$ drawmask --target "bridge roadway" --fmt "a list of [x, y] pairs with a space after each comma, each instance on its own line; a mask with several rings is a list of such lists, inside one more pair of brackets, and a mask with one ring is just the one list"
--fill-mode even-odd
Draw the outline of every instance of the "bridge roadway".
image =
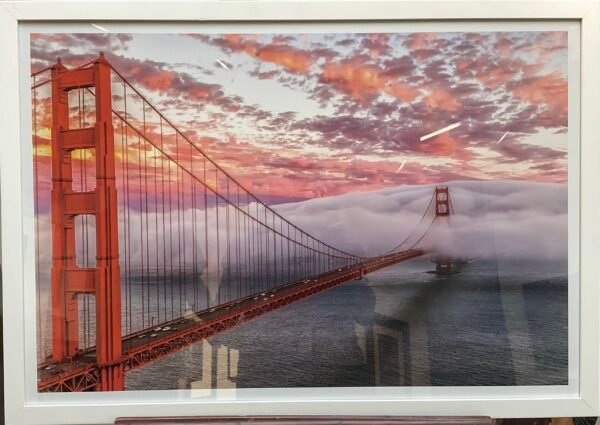
[[[418, 248], [382, 256], [305, 279], [267, 290], [250, 296], [208, 309], [125, 336], [122, 342], [124, 371], [135, 369], [174, 352], [198, 341], [207, 338], [302, 299], [349, 281], [354, 280], [374, 271], [424, 255], [425, 251]], [[70, 361], [57, 364], [45, 363], [38, 367], [38, 391], [80, 391], [93, 390], [98, 380], [98, 370], [95, 364], [96, 354], [93, 347], [78, 354]]]

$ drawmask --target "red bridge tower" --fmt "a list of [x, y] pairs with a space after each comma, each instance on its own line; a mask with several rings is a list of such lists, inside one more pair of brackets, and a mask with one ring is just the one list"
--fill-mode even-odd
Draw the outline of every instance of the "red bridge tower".
[[[124, 375], [121, 342], [121, 302], [118, 239], [117, 197], [115, 175], [114, 134], [112, 121], [111, 70], [102, 54], [92, 66], [67, 71], [60, 61], [52, 67], [52, 129], [51, 133], [52, 153], [52, 270], [51, 277], [52, 299], [52, 335], [53, 361], [62, 362], [75, 356], [79, 349], [78, 294], [94, 294], [96, 307], [96, 359], [98, 374], [97, 390], [124, 390]], [[96, 264], [94, 268], [83, 268], [76, 266], [75, 219], [78, 215], [95, 215], [96, 233]], [[95, 88], [95, 110], [96, 122], [92, 127], [69, 129], [69, 90]], [[95, 170], [96, 186], [93, 191], [73, 191], [72, 151], [79, 149], [94, 149], [96, 164]]]

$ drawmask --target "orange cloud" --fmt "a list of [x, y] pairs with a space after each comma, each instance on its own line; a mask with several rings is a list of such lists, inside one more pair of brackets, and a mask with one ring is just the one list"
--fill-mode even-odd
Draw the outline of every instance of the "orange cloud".
[[414, 100], [419, 94], [418, 90], [408, 85], [397, 83], [391, 83], [384, 88], [385, 92], [401, 100], [410, 102]]
[[227, 50], [245, 53], [259, 60], [281, 66], [293, 72], [306, 73], [313, 61], [313, 59], [309, 52], [286, 45], [279, 41], [270, 44], [262, 45], [249, 36], [242, 36], [238, 34], [226, 34], [216, 44]]
[[512, 43], [508, 38], [504, 37], [502, 37], [495, 43], [494, 48], [503, 56], [508, 56], [510, 53], [513, 47]]
[[378, 33], [369, 34], [367, 38], [363, 43], [368, 50], [372, 58], [376, 59], [382, 54], [386, 52], [389, 48], [388, 42], [389, 38], [388, 34]]
[[164, 93], [172, 87], [173, 82], [176, 77], [176, 73], [169, 71], [160, 71], [150, 74], [144, 75], [138, 72], [137, 73], [135, 69], [131, 70], [134, 75], [140, 75], [139, 81], [143, 84], [147, 86], [150, 90], [155, 90]]
[[471, 160], [474, 156], [469, 150], [465, 149], [464, 145], [460, 143], [449, 133], [443, 133], [433, 138], [418, 144], [418, 151], [427, 154], [437, 156], [455, 158], [465, 161]]
[[563, 75], [558, 72], [535, 77], [526, 78], [514, 85], [512, 92], [514, 96], [533, 104], [544, 104], [553, 110], [560, 111], [566, 114], [568, 102], [568, 93], [567, 82]]
[[269, 45], [262, 48], [256, 52], [256, 57], [261, 60], [279, 65], [290, 70], [301, 73], [306, 73], [308, 70], [312, 62], [310, 55], [305, 51], [290, 48], [285, 46], [277, 45]]
[[433, 108], [440, 109], [452, 112], [456, 111], [460, 108], [461, 104], [456, 97], [449, 92], [443, 89], [434, 89], [429, 96], [427, 96], [423, 99], [424, 103]]
[[565, 31], [557, 31], [553, 32], [544, 32], [543, 35], [538, 35], [533, 43], [522, 49], [525, 51], [533, 53], [538, 55], [538, 61], [546, 61], [556, 54], [565, 51], [568, 46], [568, 33]]
[[407, 47], [412, 51], [426, 48], [430, 42], [435, 40], [437, 37], [437, 33], [428, 33], [422, 32], [424, 33], [417, 33], [412, 35], [407, 42]]
[[463, 60], [459, 60], [456, 65], [458, 70], [460, 71], [464, 71], [468, 69], [470, 64], [470, 61], [462, 59]]
[[380, 92], [384, 92], [403, 101], [413, 101], [418, 95], [420, 91], [398, 81], [394, 81], [389, 77], [383, 75], [378, 67], [366, 65], [358, 65], [352, 62], [348, 61], [343, 63], [337, 64], [329, 63], [324, 66], [322, 77], [322, 81], [334, 84], [339, 90], [345, 92], [357, 100], [364, 101], [374, 96]]
[[368, 66], [361, 67], [357, 67], [348, 62], [343, 64], [326, 64], [323, 70], [323, 77], [326, 81], [336, 83], [340, 86], [353, 97], [359, 100], [363, 100], [367, 97], [374, 95], [383, 85], [377, 68]]
[[241, 35], [239, 34], [224, 34], [224, 38], [233, 43], [239, 43], [241, 39]]
[[486, 71], [477, 74], [476, 78], [486, 87], [493, 90], [499, 87], [504, 84], [509, 80], [514, 77], [515, 73], [514, 70], [504, 66], [495, 65], [486, 69]]

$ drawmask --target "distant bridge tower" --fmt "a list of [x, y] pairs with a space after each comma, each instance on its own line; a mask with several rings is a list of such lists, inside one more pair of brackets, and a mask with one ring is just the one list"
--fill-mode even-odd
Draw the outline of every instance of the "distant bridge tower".
[[[95, 296], [96, 312], [96, 361], [98, 373], [96, 380], [98, 390], [124, 390], [124, 372], [122, 364], [121, 329], [121, 299], [118, 234], [117, 198], [115, 176], [114, 132], [112, 118], [111, 69], [102, 54], [92, 66], [68, 71], [59, 60], [52, 68], [52, 185], [51, 202], [52, 224], [52, 265], [51, 280], [52, 302], [52, 359], [56, 362], [64, 362], [74, 357], [79, 349], [78, 294], [91, 294]], [[75, 217], [80, 215], [94, 215], [96, 228], [96, 265], [90, 268], [78, 267], [76, 259]], [[70, 128], [69, 90], [94, 88], [95, 97], [95, 124], [87, 128]], [[93, 148], [95, 156], [95, 188], [90, 191], [74, 191], [73, 184], [72, 151]]]
[[450, 204], [449, 191], [448, 187], [436, 187], [435, 192], [435, 213], [436, 217], [449, 217], [450, 213]]
[[[449, 219], [451, 211], [451, 205], [449, 189], [448, 187], [436, 187], [435, 192], [435, 215], [436, 219], [443, 218]], [[454, 270], [454, 263], [452, 258], [447, 256], [439, 256], [435, 258], [436, 268], [436, 274], [453, 274], [457, 271]]]

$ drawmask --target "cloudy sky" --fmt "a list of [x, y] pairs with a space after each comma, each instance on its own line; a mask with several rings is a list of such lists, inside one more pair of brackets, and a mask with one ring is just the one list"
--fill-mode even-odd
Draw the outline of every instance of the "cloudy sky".
[[[49, 34], [31, 35], [32, 70], [41, 69], [60, 57], [69, 66], [83, 63], [104, 50], [110, 62], [174, 123], [219, 163], [258, 196], [274, 204], [410, 184], [427, 184], [455, 180], [512, 180], [564, 183], [567, 178], [567, 32], [497, 32], [489, 33], [309, 34], [254, 35], [148, 34]], [[422, 142], [421, 136], [456, 123], [460, 126]], [[37, 128], [37, 135], [43, 139], [48, 129]]]

